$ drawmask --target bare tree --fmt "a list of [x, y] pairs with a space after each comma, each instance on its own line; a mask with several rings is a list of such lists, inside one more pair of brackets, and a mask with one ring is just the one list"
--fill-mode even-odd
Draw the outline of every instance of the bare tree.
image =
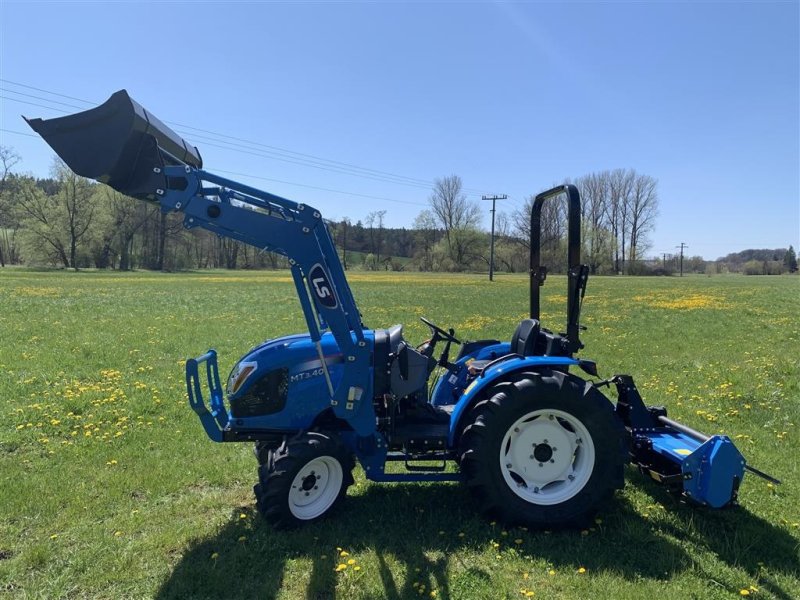
[[596, 274], [610, 256], [611, 236], [607, 221], [610, 186], [610, 175], [608, 171], [587, 174], [577, 180], [576, 184], [579, 189], [582, 201], [582, 215], [583, 229], [582, 233], [584, 252], [591, 274]]
[[365, 221], [369, 229], [370, 249], [370, 253], [376, 256], [377, 263], [380, 263], [383, 243], [383, 234], [384, 220], [387, 210], [372, 211], [366, 216]]
[[647, 175], [641, 175], [635, 174], [632, 182], [628, 214], [628, 220], [630, 228], [629, 238], [630, 242], [629, 251], [629, 262], [633, 263], [641, 258], [647, 250], [646, 235], [653, 227], [658, 210], [657, 180]]
[[69, 267], [77, 270], [77, 252], [78, 246], [88, 232], [93, 220], [96, 206], [92, 200], [93, 186], [88, 180], [75, 174], [64, 162], [58, 159], [54, 162], [53, 173], [60, 186], [58, 203], [65, 219], [64, 224], [67, 236], [66, 242], [68, 251]]
[[472, 233], [479, 227], [481, 220], [481, 210], [477, 204], [468, 201], [464, 193], [461, 178], [455, 174], [441, 179], [436, 179], [432, 194], [429, 198], [431, 210], [444, 232], [450, 259], [454, 262], [457, 267], [463, 267], [468, 256], [472, 254], [470, 246], [475, 241]]
[[615, 169], [609, 173], [609, 196], [606, 211], [608, 221], [615, 244], [614, 255], [614, 266], [615, 272], [620, 273], [624, 271], [624, 267], [626, 251], [626, 239], [628, 228], [628, 218], [630, 203], [630, 196], [634, 174], [633, 170], [621, 169]]

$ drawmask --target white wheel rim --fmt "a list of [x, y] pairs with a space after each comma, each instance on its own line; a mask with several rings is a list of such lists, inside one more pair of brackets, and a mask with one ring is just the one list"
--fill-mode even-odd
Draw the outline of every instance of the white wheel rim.
[[569, 413], [553, 409], [542, 409], [530, 412], [515, 422], [507, 431], [500, 447], [500, 463], [502, 475], [510, 489], [523, 500], [538, 505], [552, 505], [565, 502], [580, 492], [589, 480], [594, 469], [595, 451], [591, 436], [581, 421]]
[[302, 467], [293, 480], [289, 493], [288, 503], [291, 513], [300, 520], [309, 520], [320, 516], [331, 507], [337, 498], [341, 489], [343, 481], [343, 470], [341, 464], [336, 458], [329, 456], [320, 456], [310, 461]]

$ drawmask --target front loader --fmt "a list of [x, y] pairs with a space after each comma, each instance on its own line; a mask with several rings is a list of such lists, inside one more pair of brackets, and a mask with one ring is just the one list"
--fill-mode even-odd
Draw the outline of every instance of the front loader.
[[[128, 196], [160, 205], [163, 212], [182, 212], [186, 229], [200, 228], [287, 257], [308, 332], [268, 340], [248, 352], [233, 367], [223, 387], [214, 349], [186, 363], [188, 400], [211, 441], [253, 443], [260, 469], [254, 491], [259, 512], [277, 528], [289, 528], [323, 517], [345, 496], [356, 460], [371, 482], [463, 481], [479, 510], [507, 522], [547, 528], [584, 525], [624, 483], [624, 466], [628, 461], [690, 502], [716, 508], [734, 504], [746, 468], [753, 471], [727, 436], [705, 436], [667, 418], [665, 408], [646, 407], [630, 375], [620, 375], [598, 382], [595, 362], [574, 357], [580, 349], [580, 311], [589, 271], [580, 261], [580, 197], [574, 185], [561, 186], [537, 195], [531, 213], [530, 318], [523, 320], [507, 340], [460, 341], [455, 331], [422, 319], [432, 336], [419, 346], [405, 340], [402, 325], [373, 329], [364, 324], [328, 230], [319, 210], [204, 171], [200, 152], [120, 90], [101, 106], [63, 118], [27, 120], [75, 173], [101, 182]], [[539, 293], [548, 272], [540, 265], [541, 213], [543, 203], [563, 198], [568, 202], [568, 276], [566, 328], [561, 334], [543, 327], [539, 320]], [[619, 397], [615, 405], [600, 390], [613, 384]]]

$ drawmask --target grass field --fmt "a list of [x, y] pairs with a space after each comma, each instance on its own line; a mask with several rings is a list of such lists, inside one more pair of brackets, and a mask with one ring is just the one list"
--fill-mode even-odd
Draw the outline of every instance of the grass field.
[[[474, 514], [468, 495], [456, 484], [382, 485], [367, 483], [360, 473], [344, 504], [330, 519], [291, 533], [274, 533], [256, 514], [251, 493], [257, 467], [249, 446], [211, 444], [185, 401], [183, 360], [215, 346], [225, 375], [236, 359], [258, 341], [304, 329], [288, 273], [61, 273], [0, 270], [0, 405], [5, 423], [0, 429], [0, 596], [16, 598], [526, 598], [665, 598], [800, 597], [800, 469], [798, 465], [800, 410], [800, 277], [597, 278], [590, 280], [584, 307], [584, 356], [597, 359], [602, 376], [631, 372], [649, 404], [667, 404], [671, 416], [710, 433], [723, 432], [733, 437], [752, 464], [785, 480], [783, 487], [747, 476], [737, 509], [713, 512], [688, 508], [629, 468], [626, 485], [588, 531], [538, 532], [503, 528]], [[420, 342], [428, 332], [417, 318], [422, 314], [468, 338], [509, 337], [527, 309], [525, 278], [500, 275], [492, 285], [481, 276], [363, 273], [351, 278], [366, 324], [377, 328], [405, 322], [407, 339]], [[559, 328], [564, 321], [565, 279], [551, 276], [545, 289], [544, 324]]]

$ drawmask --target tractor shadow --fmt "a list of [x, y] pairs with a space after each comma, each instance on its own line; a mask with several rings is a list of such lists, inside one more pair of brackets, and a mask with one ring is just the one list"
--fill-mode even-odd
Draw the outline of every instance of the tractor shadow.
[[[624, 497], [615, 498], [599, 516], [600, 522], [590, 531], [543, 532], [509, 528], [506, 532], [477, 515], [468, 494], [461, 486], [445, 484], [360, 485], [328, 519], [295, 531], [275, 532], [263, 521], [252, 506], [237, 508], [215, 536], [192, 541], [161, 586], [156, 598], [275, 598], [284, 587], [303, 591], [306, 600], [319, 600], [336, 598], [336, 565], [349, 559], [340, 557], [339, 548], [354, 555], [363, 552], [375, 555], [382, 597], [392, 600], [419, 596], [415, 583], [438, 589], [438, 599], [452, 598], [450, 577], [455, 570], [491, 584], [492, 570], [481, 562], [463, 564], [460, 549], [493, 556], [492, 543], [500, 543], [498, 551], [547, 562], [553, 569], [574, 571], [583, 566], [593, 573], [608, 571], [633, 581], [643, 578], [666, 580], [676, 573], [698, 568], [696, 561], [686, 553], [686, 543], [709, 550], [726, 563], [746, 570], [777, 598], [791, 598], [775, 581], [764, 577], [764, 572], [800, 572], [795, 541], [788, 533], [743, 510], [698, 513], [696, 509], [686, 507], [633, 477], [632, 485], [643, 488], [678, 517], [656, 522], [639, 514]], [[376, 564], [370, 559], [361, 572], [374, 588]]]

